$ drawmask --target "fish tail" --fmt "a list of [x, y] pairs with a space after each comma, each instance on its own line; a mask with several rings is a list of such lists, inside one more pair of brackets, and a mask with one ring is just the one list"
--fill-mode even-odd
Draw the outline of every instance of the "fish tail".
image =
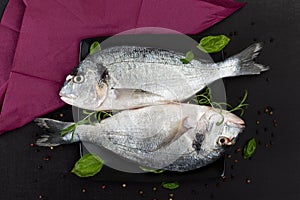
[[256, 63], [254, 60], [259, 54], [263, 46], [263, 44], [261, 43], [255, 43], [238, 54], [230, 58], [237, 59], [238, 59], [239, 63], [236, 70], [234, 75], [251, 75], [260, 74], [261, 72], [269, 70], [269, 67], [261, 64]]
[[[63, 144], [66, 144], [78, 141], [78, 137], [72, 136], [72, 129], [67, 127], [69, 127], [75, 124], [71, 122], [64, 122], [56, 120], [45, 118], [38, 118], [34, 120], [34, 121], [37, 125], [46, 131], [45, 133], [41, 134], [37, 140], [36, 141], [36, 145], [41, 146], [47, 147], [56, 146]], [[64, 133], [64, 136], [62, 136], [62, 133]]]

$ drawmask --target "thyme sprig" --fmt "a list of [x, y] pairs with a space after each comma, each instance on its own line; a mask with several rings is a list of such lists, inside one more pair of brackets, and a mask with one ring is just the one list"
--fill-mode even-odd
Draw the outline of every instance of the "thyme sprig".
[[245, 103], [246, 100], [248, 96], [248, 92], [246, 89], [245, 92], [244, 96], [239, 104], [240, 105], [237, 105], [234, 109], [233, 107], [230, 111], [229, 109], [229, 112], [239, 111], [238, 110], [240, 111], [240, 116], [244, 116], [243, 115], [245, 111], [245, 109], [247, 109], [249, 105], [250, 104]]
[[71, 139], [71, 141], [73, 141], [74, 135], [76, 128], [78, 125], [82, 125], [87, 124], [94, 125], [95, 118], [99, 124], [103, 118], [104, 119], [113, 115], [109, 112], [101, 111], [90, 111], [84, 110], [81, 112], [86, 115], [83, 119], [61, 130], [61, 136], [64, 136], [70, 133], [72, 134]]

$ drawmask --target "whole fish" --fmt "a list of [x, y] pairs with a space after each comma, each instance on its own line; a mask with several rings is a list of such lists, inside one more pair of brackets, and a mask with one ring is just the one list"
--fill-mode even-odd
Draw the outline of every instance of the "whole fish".
[[70, 133], [62, 137], [60, 133], [61, 129], [74, 124], [67, 122], [62, 122], [54, 120], [41, 118], [36, 120], [39, 126], [46, 128], [50, 134], [43, 135], [37, 140], [36, 144], [40, 146], [55, 146], [80, 141], [91, 143], [112, 152], [141, 166], [152, 169], [163, 169], [173, 171], [186, 171], [196, 169], [204, 166], [217, 160], [225, 151], [226, 147], [234, 144], [239, 134], [244, 128], [244, 121], [235, 115], [224, 110], [221, 110], [206, 106], [202, 106], [190, 104], [167, 104], [165, 105], [150, 106], [132, 110], [125, 110], [103, 120], [99, 123], [92, 125], [77, 125], [72, 139], [72, 134]]
[[259, 53], [262, 47], [261, 43], [256, 43], [246, 49], [240, 53], [227, 59], [223, 62], [215, 63], [205, 60], [199, 60], [195, 59], [187, 64], [183, 64], [180, 60], [185, 55], [171, 51], [155, 48], [131, 46], [118, 46], [105, 49], [90, 55], [75, 68], [71, 74], [67, 76], [65, 83], [60, 92], [61, 99], [68, 104], [82, 108], [92, 110], [122, 110], [172, 102], [184, 102], [200, 91], [209, 84], [221, 78], [234, 76], [258, 74], [269, 69], [268, 67], [255, 63], [253, 60]]

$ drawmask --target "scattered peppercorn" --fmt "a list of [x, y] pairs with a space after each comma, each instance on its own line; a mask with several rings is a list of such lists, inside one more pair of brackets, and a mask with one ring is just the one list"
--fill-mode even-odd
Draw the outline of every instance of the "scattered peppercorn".
[[227, 157], [229, 159], [233, 156], [230, 154], [228, 154]]
[[124, 182], [122, 185], [123, 189], [124, 188], [127, 186]]
[[237, 163], [240, 161], [236, 159], [235, 158], [234, 162]]
[[269, 146], [269, 144], [265, 144], [265, 147], [268, 148]]
[[59, 116], [62, 117], [65, 115], [62, 113], [60, 113]]
[[153, 191], [157, 191], [157, 188], [155, 187], [152, 188]]
[[267, 113], [269, 112], [269, 109], [267, 108], [265, 108], [264, 112]]
[[252, 183], [251, 182], [251, 181], [248, 177], [246, 180], [247, 185], [248, 184]]
[[257, 125], [261, 123], [260, 122], [258, 119], [256, 122]]
[[241, 148], [238, 148], [234, 151], [237, 153], [241, 152]]
[[82, 192], [85, 193], [86, 191], [85, 187], [84, 189], [83, 187]]
[[139, 194], [142, 195], [145, 193], [141, 190], [139, 190]]
[[106, 185], [103, 185], [102, 184], [101, 189], [105, 190], [103, 189], [106, 189]]
[[31, 142], [30, 147], [34, 147], [35, 145], [36, 144], [32, 143]]
[[51, 157], [50, 156], [46, 156], [45, 158], [44, 156], [44, 161], [49, 161]]
[[277, 120], [273, 120], [273, 126], [276, 127], [278, 126], [278, 121]]
[[221, 178], [223, 182], [226, 180], [226, 176], [224, 175], [222, 175]]

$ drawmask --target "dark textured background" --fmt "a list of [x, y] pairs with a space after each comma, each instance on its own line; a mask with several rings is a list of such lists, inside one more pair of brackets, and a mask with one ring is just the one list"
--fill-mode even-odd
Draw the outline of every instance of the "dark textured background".
[[[67, 200], [102, 199], [170, 199], [170, 194], [174, 194], [173, 199], [210, 199], [257, 200], [276, 199], [295, 200], [300, 199], [300, 163], [299, 148], [300, 134], [298, 130], [299, 112], [299, 62], [300, 6], [300, 2], [295, 0], [266, 0], [262, 1], [254, 0], [248, 0], [248, 4], [242, 9], [227, 19], [199, 35], [200, 37], [212, 34], [227, 34], [232, 40], [225, 50], [227, 56], [235, 54], [255, 41], [265, 41], [265, 47], [257, 61], [271, 66], [271, 70], [259, 76], [229, 78], [225, 80], [228, 102], [235, 105], [246, 88], [249, 93], [248, 103], [251, 105], [244, 116], [247, 126], [238, 143], [229, 153], [233, 157], [227, 158], [227, 177], [224, 181], [218, 178], [208, 180], [195, 177], [191, 180], [180, 180], [180, 188], [170, 191], [162, 188], [159, 181], [135, 182], [133, 178], [116, 181], [101, 181], [101, 174], [98, 175], [99, 179], [80, 179], [70, 173], [73, 165], [79, 157], [79, 148], [77, 144], [60, 147], [54, 149], [33, 147], [31, 146], [40, 130], [32, 123], [23, 127], [0, 136], [0, 200], [24, 200], [45, 199], [52, 200], [63, 199]], [[258, 143], [257, 150], [251, 160], [244, 160], [241, 153], [235, 150], [244, 145], [246, 141], [254, 136]], [[64, 120], [71, 120], [71, 108], [67, 106], [46, 116]], [[273, 110], [273, 115], [263, 112], [266, 106], [271, 106]], [[274, 126], [273, 120], [278, 120], [278, 127]], [[143, 195], [139, 194], [139, 190], [143, 190]], [[245, 180], [250, 179], [250, 184]], [[260, 124], [255, 123], [258, 119]], [[107, 173], [104, 169], [102, 173]], [[126, 187], [121, 186], [125, 183]], [[157, 190], [153, 191], [154, 186]]]

